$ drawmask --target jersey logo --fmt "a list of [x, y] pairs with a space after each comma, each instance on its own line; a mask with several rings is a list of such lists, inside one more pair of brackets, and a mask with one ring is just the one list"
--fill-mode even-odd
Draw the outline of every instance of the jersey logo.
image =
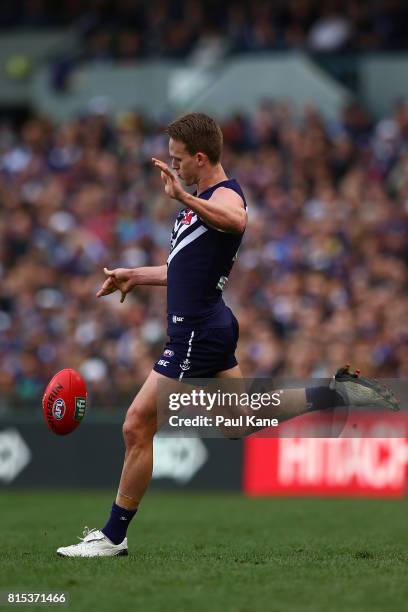
[[181, 224], [186, 225], [190, 225], [191, 222], [194, 215], [194, 211], [190, 209], [184, 211], [184, 216], [182, 220], [181, 219]]
[[227, 283], [228, 279], [229, 278], [225, 276], [221, 276], [219, 280], [216, 288], [219, 290], [223, 291], [226, 283]]

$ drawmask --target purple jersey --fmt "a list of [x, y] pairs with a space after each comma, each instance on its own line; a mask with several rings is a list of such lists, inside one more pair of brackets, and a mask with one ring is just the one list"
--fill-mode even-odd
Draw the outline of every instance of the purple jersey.
[[[229, 311], [222, 298], [222, 292], [226, 283], [242, 240], [243, 234], [234, 234], [221, 231], [206, 225], [200, 217], [192, 210], [183, 207], [178, 213], [172, 233], [170, 253], [167, 262], [168, 266], [167, 277], [167, 304], [169, 324], [178, 326], [191, 320], [198, 321], [203, 325], [215, 327], [222, 324]], [[218, 187], [230, 188], [241, 196], [246, 207], [245, 197], [239, 184], [235, 179], [227, 179], [209, 188], [198, 196], [207, 201]]]

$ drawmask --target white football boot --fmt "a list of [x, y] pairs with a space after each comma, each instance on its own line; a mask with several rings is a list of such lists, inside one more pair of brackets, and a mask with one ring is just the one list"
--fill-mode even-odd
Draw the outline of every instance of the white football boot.
[[66, 557], [97, 557], [120, 556], [128, 556], [127, 537], [118, 545], [113, 544], [103, 533], [102, 531], [95, 529], [90, 530], [86, 526], [83, 532], [83, 538], [79, 537], [80, 543], [64, 547], [57, 548], [57, 554]]

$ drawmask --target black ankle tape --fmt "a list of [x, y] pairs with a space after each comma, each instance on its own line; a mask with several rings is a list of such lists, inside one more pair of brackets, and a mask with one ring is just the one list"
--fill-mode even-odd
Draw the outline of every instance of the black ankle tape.
[[309, 411], [323, 410], [340, 406], [344, 406], [345, 404], [339, 393], [325, 386], [316, 387], [306, 388], [306, 399], [308, 404], [310, 404]]

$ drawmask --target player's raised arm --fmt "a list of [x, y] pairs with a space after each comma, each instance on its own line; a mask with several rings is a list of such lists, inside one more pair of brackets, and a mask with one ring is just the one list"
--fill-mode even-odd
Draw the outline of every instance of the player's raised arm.
[[184, 203], [201, 217], [205, 223], [217, 229], [227, 232], [241, 234], [245, 231], [247, 220], [247, 215], [242, 198], [235, 192], [228, 188], [220, 187], [212, 194], [209, 200], [204, 200], [188, 193]]
[[152, 266], [129, 269], [123, 268], [118, 268], [111, 271], [104, 267], [104, 272], [107, 277], [101, 288], [97, 293], [97, 297], [101, 297], [112, 293], [118, 290], [121, 292], [121, 304], [125, 299], [127, 294], [137, 285], [146, 285], [163, 286], [167, 285], [167, 264], [160, 266]]
[[161, 170], [161, 178], [164, 184], [166, 194], [170, 197], [177, 200], [198, 214], [205, 223], [217, 229], [227, 232], [242, 234], [245, 230], [247, 219], [247, 215], [242, 198], [235, 192], [230, 189], [220, 187], [213, 194], [210, 199], [205, 200], [191, 194], [184, 190], [177, 178], [165, 162], [152, 157], [153, 164]]

